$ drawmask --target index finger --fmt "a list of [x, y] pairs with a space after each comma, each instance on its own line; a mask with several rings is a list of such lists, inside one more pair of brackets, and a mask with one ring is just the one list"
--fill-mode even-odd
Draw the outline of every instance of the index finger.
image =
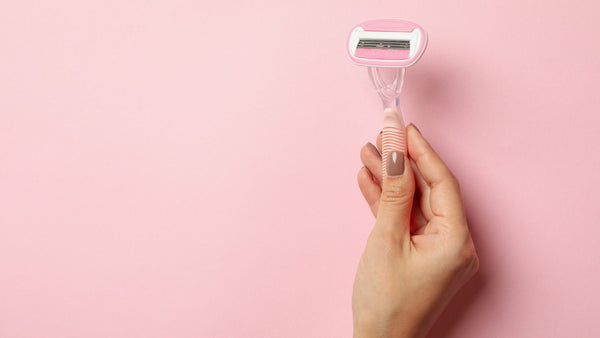
[[464, 210], [458, 181], [442, 160], [413, 124], [407, 128], [408, 153], [413, 160], [426, 183], [431, 188], [430, 197], [430, 204], [433, 215], [458, 221], [464, 219]]

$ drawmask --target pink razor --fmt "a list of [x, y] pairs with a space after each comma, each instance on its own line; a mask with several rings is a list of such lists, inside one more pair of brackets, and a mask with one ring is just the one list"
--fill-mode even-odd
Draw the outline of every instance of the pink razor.
[[378, 19], [366, 21], [354, 27], [348, 38], [348, 52], [352, 61], [360, 65], [369, 66], [369, 75], [383, 103], [384, 113], [382, 142], [383, 178], [386, 174], [388, 155], [391, 151], [401, 151], [406, 155], [406, 138], [405, 127], [399, 107], [399, 99], [404, 79], [405, 69], [419, 60], [427, 45], [427, 34], [421, 26], [405, 20], [397, 19]]

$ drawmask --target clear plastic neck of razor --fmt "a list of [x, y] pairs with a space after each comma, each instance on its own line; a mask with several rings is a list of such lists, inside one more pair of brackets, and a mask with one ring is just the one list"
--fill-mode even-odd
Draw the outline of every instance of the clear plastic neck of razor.
[[399, 99], [403, 84], [405, 72], [405, 68], [374, 67], [369, 67], [369, 75], [382, 101], [384, 108], [391, 108], [399, 112]]

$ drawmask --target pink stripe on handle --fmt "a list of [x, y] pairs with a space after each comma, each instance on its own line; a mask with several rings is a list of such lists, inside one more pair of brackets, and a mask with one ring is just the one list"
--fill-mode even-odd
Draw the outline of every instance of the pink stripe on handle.
[[382, 158], [383, 164], [382, 169], [383, 171], [382, 176], [384, 180], [387, 174], [387, 167], [388, 153], [392, 151], [400, 151], [406, 155], [407, 150], [406, 139], [406, 131], [401, 116], [393, 110], [388, 107], [384, 112], [383, 130], [382, 137]]
[[371, 48], [357, 48], [355, 54], [356, 57], [368, 59], [389, 60], [405, 60], [410, 58], [410, 54], [409, 50], [405, 49], [393, 49]]

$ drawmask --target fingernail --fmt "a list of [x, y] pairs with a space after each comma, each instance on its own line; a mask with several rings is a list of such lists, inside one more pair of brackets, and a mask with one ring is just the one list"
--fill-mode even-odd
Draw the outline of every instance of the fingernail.
[[371, 151], [379, 157], [381, 157], [381, 155], [378, 150], [372, 143], [369, 142], [365, 145], [371, 149]]
[[399, 151], [389, 151], [387, 158], [387, 176], [398, 176], [403, 175], [404, 171], [404, 156], [403, 152]]
[[383, 131], [381, 129], [380, 133], [381, 135]]
[[419, 132], [420, 135], [421, 133], [421, 132], [417, 126], [413, 123], [410, 124]]

